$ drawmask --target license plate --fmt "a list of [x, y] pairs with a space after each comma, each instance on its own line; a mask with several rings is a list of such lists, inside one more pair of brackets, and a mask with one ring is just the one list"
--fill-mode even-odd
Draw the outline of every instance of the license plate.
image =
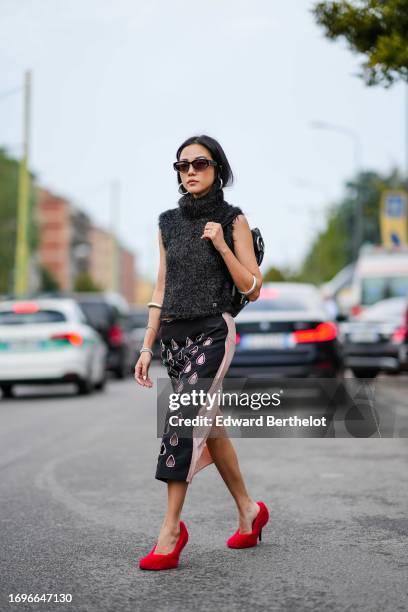
[[278, 334], [250, 334], [241, 336], [240, 344], [242, 348], [257, 349], [270, 348], [274, 348], [278, 349], [283, 348], [287, 348], [289, 344], [288, 339], [289, 335], [284, 333]]
[[25, 351], [38, 350], [42, 344], [38, 341], [29, 341], [23, 340], [21, 341], [16, 341], [8, 342], [7, 345], [8, 350], [15, 351]]
[[379, 337], [378, 333], [366, 331], [367, 332], [357, 332], [350, 334], [350, 338], [351, 342], [358, 343], [374, 343], [378, 341]]

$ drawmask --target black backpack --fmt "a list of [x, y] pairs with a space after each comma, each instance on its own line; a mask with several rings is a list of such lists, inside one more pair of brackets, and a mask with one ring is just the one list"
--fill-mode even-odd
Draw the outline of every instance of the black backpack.
[[[264, 256], [264, 241], [260, 231], [257, 227], [251, 229], [252, 236], [255, 255], [258, 266], [261, 264]], [[248, 297], [240, 293], [234, 283], [233, 285], [232, 290], [232, 301], [233, 309], [232, 316], [235, 317], [249, 302]], [[232, 221], [229, 221], [222, 225], [225, 227]]]

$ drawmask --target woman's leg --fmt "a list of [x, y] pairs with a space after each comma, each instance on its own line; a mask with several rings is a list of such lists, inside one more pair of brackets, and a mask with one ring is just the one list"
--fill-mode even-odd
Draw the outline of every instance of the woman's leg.
[[173, 550], [180, 534], [180, 528], [179, 524], [181, 513], [187, 490], [188, 485], [188, 481], [168, 480], [167, 484], [168, 500], [167, 510], [162, 524], [157, 543], [155, 553], [160, 554], [167, 554]]
[[206, 442], [209, 451], [219, 472], [236, 503], [239, 515], [239, 528], [241, 533], [248, 533], [252, 531], [252, 523], [259, 511], [259, 507], [253, 499], [248, 494], [240, 469], [236, 452], [228, 436], [224, 427], [216, 427], [214, 426], [211, 431], [211, 436], [208, 437]]

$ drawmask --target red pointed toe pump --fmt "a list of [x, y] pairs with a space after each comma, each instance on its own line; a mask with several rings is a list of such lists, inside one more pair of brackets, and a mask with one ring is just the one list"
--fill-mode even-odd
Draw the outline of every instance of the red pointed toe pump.
[[188, 541], [188, 532], [184, 522], [180, 520], [180, 534], [177, 542], [173, 550], [167, 554], [154, 554], [157, 545], [157, 541], [147, 556], [139, 560], [139, 565], [140, 569], [149, 570], [162, 570], [176, 568], [178, 567], [180, 553]]
[[256, 502], [260, 508], [258, 515], [255, 518], [252, 523], [252, 532], [242, 534], [238, 529], [227, 541], [227, 546], [231, 548], [247, 548], [256, 546], [258, 542], [258, 537], [261, 541], [262, 528], [265, 526], [269, 519], [269, 512], [267, 506], [261, 501]]

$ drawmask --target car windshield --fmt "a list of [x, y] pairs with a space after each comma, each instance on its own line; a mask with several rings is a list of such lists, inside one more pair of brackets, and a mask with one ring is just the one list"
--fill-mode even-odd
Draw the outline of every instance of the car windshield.
[[246, 310], [259, 311], [305, 311], [316, 308], [321, 308], [321, 304], [314, 293], [304, 291], [294, 292], [290, 294], [280, 290], [275, 293], [272, 291], [273, 296], [268, 297], [266, 296], [262, 297], [262, 294], [255, 302], [249, 302], [245, 308]]
[[108, 306], [110, 305], [101, 302], [82, 301], [84, 302], [80, 302], [80, 306], [85, 313], [88, 320], [93, 326], [103, 328], [108, 327], [112, 323], [113, 315], [112, 309]]
[[129, 328], [136, 327], [143, 327], [146, 325], [148, 317], [148, 311], [147, 313], [143, 312], [144, 313], [133, 313], [128, 316], [128, 326]]
[[399, 297], [404, 297], [408, 295], [408, 276], [382, 277], [362, 278], [362, 299], [361, 303], [364, 305], [370, 305], [388, 298]]
[[66, 316], [61, 311], [47, 310], [39, 310], [35, 312], [24, 312], [4, 311], [0, 311], [0, 325], [16, 325], [39, 324], [59, 322], [62, 322], [67, 320]]

